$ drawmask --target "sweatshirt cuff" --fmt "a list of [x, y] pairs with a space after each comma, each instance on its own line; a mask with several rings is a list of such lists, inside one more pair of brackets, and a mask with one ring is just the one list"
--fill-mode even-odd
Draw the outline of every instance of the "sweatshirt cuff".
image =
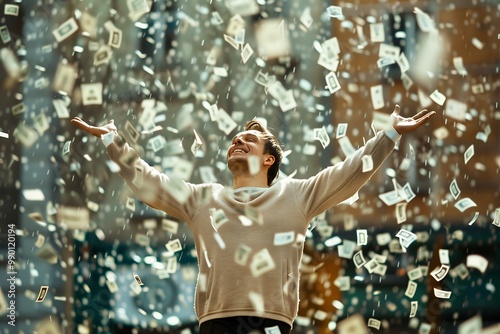
[[106, 148], [114, 141], [116, 134], [114, 131], [112, 131], [106, 134], [102, 135], [101, 134], [101, 139], [104, 144]]
[[385, 129], [385, 134], [396, 144], [397, 144], [401, 137], [401, 134], [400, 134], [392, 127], [386, 130]]

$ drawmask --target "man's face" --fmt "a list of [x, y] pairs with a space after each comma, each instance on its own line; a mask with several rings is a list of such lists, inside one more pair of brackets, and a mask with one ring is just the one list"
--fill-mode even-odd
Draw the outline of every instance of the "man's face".
[[261, 132], [254, 130], [248, 130], [239, 133], [233, 138], [232, 143], [228, 150], [227, 154], [227, 158], [228, 164], [232, 161], [236, 161], [247, 160], [248, 156], [252, 155], [260, 157], [264, 155], [265, 138]]

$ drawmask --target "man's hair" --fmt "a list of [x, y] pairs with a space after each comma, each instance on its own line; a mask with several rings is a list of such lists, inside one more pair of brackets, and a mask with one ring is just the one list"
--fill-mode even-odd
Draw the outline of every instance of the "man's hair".
[[274, 135], [263, 125], [263, 123], [257, 120], [253, 120], [246, 123], [244, 129], [245, 131], [250, 130], [255, 130], [263, 133], [266, 141], [264, 147], [264, 153], [274, 156], [275, 160], [268, 170], [267, 177], [267, 183], [269, 187], [277, 177], [279, 173], [280, 166], [283, 156], [283, 152], [281, 147], [278, 141]]

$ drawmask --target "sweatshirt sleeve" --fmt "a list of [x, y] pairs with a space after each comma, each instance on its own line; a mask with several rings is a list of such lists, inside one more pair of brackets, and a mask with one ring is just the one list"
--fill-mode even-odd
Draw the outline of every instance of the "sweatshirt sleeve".
[[[319, 214], [351, 197], [366, 183], [382, 164], [393, 150], [397, 141], [400, 136], [397, 132], [388, 132], [379, 131], [376, 136], [367, 141], [365, 145], [341, 162], [333, 166], [326, 168], [314, 176], [304, 180], [296, 180], [294, 192], [297, 204], [301, 209], [304, 216], [308, 222]], [[373, 162], [373, 169], [366, 172], [362, 172], [362, 158], [366, 155], [370, 155]]]
[[106, 151], [110, 159], [120, 166], [119, 174], [125, 181], [134, 194], [143, 202], [149, 206], [156, 209], [161, 210], [172, 216], [187, 222], [189, 222], [197, 209], [196, 192], [196, 185], [174, 178], [163, 173], [154, 168], [141, 159], [136, 151], [125, 142], [114, 132], [102, 136], [102, 141], [106, 147]]

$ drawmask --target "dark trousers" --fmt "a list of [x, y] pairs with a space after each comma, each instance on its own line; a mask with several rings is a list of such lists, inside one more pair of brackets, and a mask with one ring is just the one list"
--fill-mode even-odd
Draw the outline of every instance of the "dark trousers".
[[240, 317], [229, 317], [210, 320], [201, 323], [199, 329], [199, 334], [265, 334], [265, 328], [268, 328], [278, 326], [281, 334], [289, 334], [291, 331], [291, 326], [284, 322], [276, 320], [264, 318], [239, 316]]

